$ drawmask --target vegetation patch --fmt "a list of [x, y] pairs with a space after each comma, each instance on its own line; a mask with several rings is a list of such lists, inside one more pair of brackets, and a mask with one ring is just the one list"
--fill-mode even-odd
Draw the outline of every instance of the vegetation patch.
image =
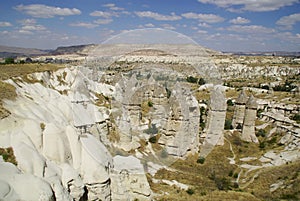
[[14, 152], [12, 148], [13, 147], [9, 147], [7, 148], [0, 148], [0, 154], [5, 162], [7, 162], [11, 163], [15, 165], [17, 165], [16, 156], [15, 158]]

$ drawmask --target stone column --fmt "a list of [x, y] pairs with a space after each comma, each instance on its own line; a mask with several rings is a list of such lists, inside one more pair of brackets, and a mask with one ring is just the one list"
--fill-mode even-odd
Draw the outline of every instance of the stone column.
[[256, 118], [257, 110], [258, 105], [254, 97], [251, 95], [248, 100], [246, 104], [245, 115], [243, 123], [242, 134], [241, 139], [248, 142], [253, 142], [258, 143], [258, 140], [255, 134], [255, 122]]
[[213, 88], [213, 89], [211, 93], [207, 123], [208, 123], [207, 129], [207, 133], [203, 146], [201, 147], [200, 156], [205, 157], [208, 155], [215, 145], [223, 145], [224, 143], [224, 125], [226, 116], [226, 112], [227, 106], [224, 92], [222, 86], [218, 85]]
[[233, 128], [237, 128], [240, 124], [240, 128], [242, 127], [244, 119], [245, 113], [245, 106], [248, 99], [248, 98], [244, 90], [242, 90], [237, 99], [235, 103], [235, 107], [233, 119], [232, 124]]

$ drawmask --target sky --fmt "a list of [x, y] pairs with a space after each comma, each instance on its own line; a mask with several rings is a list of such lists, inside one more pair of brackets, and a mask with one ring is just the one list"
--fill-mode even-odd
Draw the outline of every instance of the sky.
[[54, 49], [59, 46], [64, 46], [86, 44], [99, 44], [119, 34], [134, 30], [159, 28], [185, 35], [203, 46], [220, 51], [228, 51], [232, 52], [243, 51], [300, 51], [300, 0], [22, 0], [1, 0], [0, 7], [0, 45], [31, 48], [48, 49]]

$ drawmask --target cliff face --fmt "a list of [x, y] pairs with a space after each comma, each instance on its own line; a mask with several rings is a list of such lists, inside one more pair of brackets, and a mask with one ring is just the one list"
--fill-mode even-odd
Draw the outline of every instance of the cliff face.
[[[76, 68], [67, 68], [54, 72], [35, 73], [27, 76], [26, 82], [20, 78], [14, 78], [7, 81], [15, 86], [18, 96], [15, 101], [5, 101], [4, 106], [11, 112], [10, 116], [0, 121], [0, 147], [12, 147], [18, 163], [17, 168], [3, 161], [0, 162], [0, 181], [6, 188], [1, 188], [1, 192], [5, 195], [4, 199], [15, 200], [21, 199], [30, 200], [79, 200], [83, 199], [94, 200], [111, 200], [112, 185], [119, 183], [111, 180], [121, 181], [127, 185], [119, 171], [114, 171], [114, 164], [118, 163], [119, 157], [114, 158], [109, 152], [100, 139], [106, 137], [108, 130], [106, 122], [109, 121], [109, 110], [103, 106], [97, 106], [98, 95], [111, 96], [114, 91], [114, 87], [104, 84], [100, 84], [89, 79], [80, 71]], [[136, 190], [129, 189], [126, 193], [134, 200], [136, 193], [144, 199], [149, 199], [151, 193], [149, 185], [144, 184], [146, 180], [145, 174], [142, 170], [135, 180], [138, 184], [142, 182], [143, 186]], [[125, 169], [129, 174], [135, 169], [129, 166]], [[135, 158], [131, 165], [140, 164], [139, 160]], [[119, 194], [115, 189], [112, 193]], [[25, 193], [33, 191], [37, 193]]]

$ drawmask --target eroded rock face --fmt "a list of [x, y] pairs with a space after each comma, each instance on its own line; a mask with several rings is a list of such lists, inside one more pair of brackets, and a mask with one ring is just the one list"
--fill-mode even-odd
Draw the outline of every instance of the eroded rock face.
[[[43, 85], [39, 83], [31, 84], [26, 83], [21, 80], [17, 81], [8, 81], [15, 86], [19, 95], [16, 101], [7, 101], [4, 106], [12, 112], [10, 116], [0, 121], [0, 147], [13, 147], [18, 164], [17, 168], [10, 164], [0, 162], [0, 180], [1, 189], [0, 196], [5, 200], [59, 200], [63, 201], [70, 200], [111, 200], [111, 172], [114, 167], [112, 157], [106, 148], [100, 140], [106, 137], [108, 130], [104, 125], [109, 119], [108, 109], [94, 104], [97, 99], [94, 93], [102, 93], [108, 96], [114, 92], [114, 87], [91, 81], [75, 68], [63, 69], [53, 73], [38, 73], [30, 75], [30, 79], [37, 80], [43, 80]], [[148, 182], [143, 178], [142, 183]], [[145, 177], [144, 172], [139, 173]], [[149, 197], [150, 193], [144, 196]], [[65, 91], [60, 93], [57, 91]]]
[[159, 140], [159, 144], [165, 146], [168, 153], [173, 156], [182, 157], [186, 155], [189, 150], [193, 154], [198, 150], [199, 136], [198, 138], [199, 125], [200, 113], [198, 103], [196, 99], [192, 95], [190, 91], [186, 88], [177, 83], [174, 87], [169, 102], [170, 109], [166, 121], [166, 123], [162, 130], [162, 134]]
[[55, 201], [55, 196], [49, 183], [40, 178], [35, 176], [31, 174], [24, 174], [19, 171], [15, 166], [9, 163], [3, 162], [5, 161], [0, 161], [0, 200], [10, 200], [14, 201], [21, 200], [35, 201], [33, 200], [42, 201]]
[[117, 155], [113, 159], [115, 167], [111, 175], [112, 200], [135, 200], [135, 199], [142, 200], [151, 200], [151, 190], [146, 177], [144, 173], [144, 169], [142, 164], [141, 164], [140, 160], [132, 156], [125, 157]]
[[245, 115], [243, 123], [242, 134], [241, 139], [248, 142], [253, 142], [258, 143], [258, 140], [255, 134], [255, 124], [257, 109], [257, 103], [254, 97], [252, 96], [250, 96], [246, 104]]
[[206, 157], [210, 152], [215, 145], [223, 145], [224, 143], [224, 124], [226, 116], [226, 112], [227, 106], [225, 97], [224, 93], [224, 89], [219, 85], [215, 85], [211, 92], [211, 95], [209, 107], [209, 112], [207, 122], [208, 124], [206, 133], [206, 137], [204, 143], [201, 148], [200, 155], [204, 157]]
[[245, 111], [246, 103], [248, 99], [248, 98], [244, 90], [242, 90], [237, 99], [235, 102], [235, 107], [234, 114], [232, 122], [232, 126], [235, 128], [239, 127], [241, 128], [244, 122]]

